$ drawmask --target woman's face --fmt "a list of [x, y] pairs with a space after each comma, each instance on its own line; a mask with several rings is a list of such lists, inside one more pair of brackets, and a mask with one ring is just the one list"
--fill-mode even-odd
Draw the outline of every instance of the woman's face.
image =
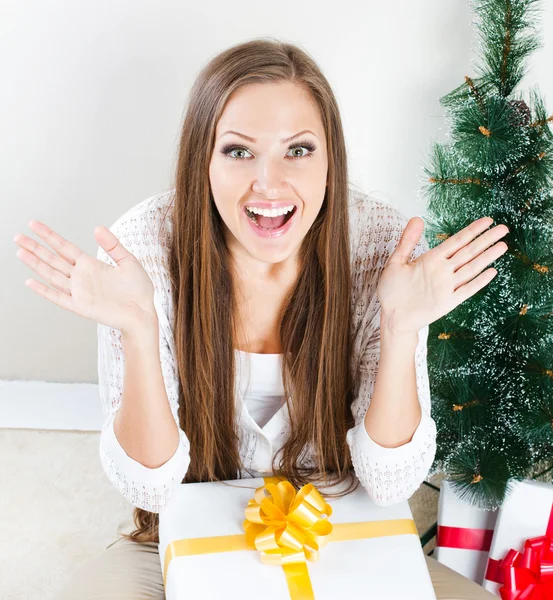
[[[280, 82], [249, 84], [235, 91], [229, 98], [216, 127], [215, 143], [210, 163], [209, 174], [213, 198], [224, 224], [227, 245], [234, 259], [246, 277], [256, 280], [269, 282], [287, 279], [291, 273], [297, 273], [297, 254], [302, 241], [318, 214], [323, 202], [327, 183], [328, 159], [324, 128], [316, 105], [308, 91], [296, 84]], [[256, 227], [245, 211], [245, 205], [257, 202], [297, 206], [288, 225], [281, 235], [269, 237], [258, 235]], [[282, 140], [294, 136], [289, 142]]]

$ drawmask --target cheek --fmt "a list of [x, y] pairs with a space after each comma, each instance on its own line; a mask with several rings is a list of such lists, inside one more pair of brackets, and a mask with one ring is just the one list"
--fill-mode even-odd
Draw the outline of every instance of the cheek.
[[230, 159], [226, 159], [222, 156], [216, 156], [211, 159], [209, 170], [209, 176], [212, 183], [220, 188], [230, 184], [236, 179], [237, 173], [239, 170], [231, 168], [232, 166]]
[[212, 180], [218, 187], [223, 195], [226, 191], [227, 195], [231, 195], [235, 188], [244, 182], [244, 180], [249, 177], [243, 169], [225, 167], [225, 165], [214, 166]]
[[311, 191], [312, 193], [303, 197], [307, 198], [304, 205], [304, 213], [306, 225], [310, 226], [314, 222], [321, 210], [324, 202], [325, 189], [321, 190], [319, 185], [317, 185], [317, 189]]

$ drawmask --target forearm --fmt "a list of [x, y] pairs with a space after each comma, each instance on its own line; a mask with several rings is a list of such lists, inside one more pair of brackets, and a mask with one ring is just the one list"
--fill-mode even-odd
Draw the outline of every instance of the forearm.
[[397, 335], [388, 327], [388, 315], [382, 310], [380, 325], [380, 359], [372, 397], [365, 416], [364, 425], [369, 436], [380, 446], [392, 448], [400, 446], [410, 441], [421, 420], [421, 408], [417, 393], [415, 361], [415, 352], [418, 341], [418, 333]]
[[124, 383], [121, 404], [114, 420], [114, 432], [120, 444], [128, 456], [145, 466], [152, 469], [157, 468], [166, 463], [176, 452], [179, 442], [179, 431], [171, 410], [162, 374], [159, 350], [158, 323], [155, 317], [151, 322], [143, 323], [132, 332], [124, 332], [121, 340], [125, 356]]

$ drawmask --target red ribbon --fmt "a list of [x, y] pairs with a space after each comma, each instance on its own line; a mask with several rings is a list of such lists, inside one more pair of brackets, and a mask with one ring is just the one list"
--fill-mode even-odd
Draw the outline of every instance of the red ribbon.
[[553, 504], [552, 506], [545, 535], [527, 539], [524, 543], [524, 548], [522, 553], [510, 548], [500, 561], [489, 557], [485, 578], [490, 581], [503, 584], [499, 590], [502, 600], [553, 600]]
[[446, 547], [471, 550], [489, 551], [493, 534], [493, 529], [462, 528], [458, 527], [442, 526], [438, 526], [437, 531], [436, 546], [441, 547]]

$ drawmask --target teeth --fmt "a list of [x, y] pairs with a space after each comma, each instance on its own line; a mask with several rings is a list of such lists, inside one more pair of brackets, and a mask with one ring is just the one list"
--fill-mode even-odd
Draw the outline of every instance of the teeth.
[[245, 208], [251, 213], [256, 214], [267, 217], [274, 217], [286, 214], [294, 209], [294, 205], [280, 209], [258, 209], [260, 208], [246, 206]]

